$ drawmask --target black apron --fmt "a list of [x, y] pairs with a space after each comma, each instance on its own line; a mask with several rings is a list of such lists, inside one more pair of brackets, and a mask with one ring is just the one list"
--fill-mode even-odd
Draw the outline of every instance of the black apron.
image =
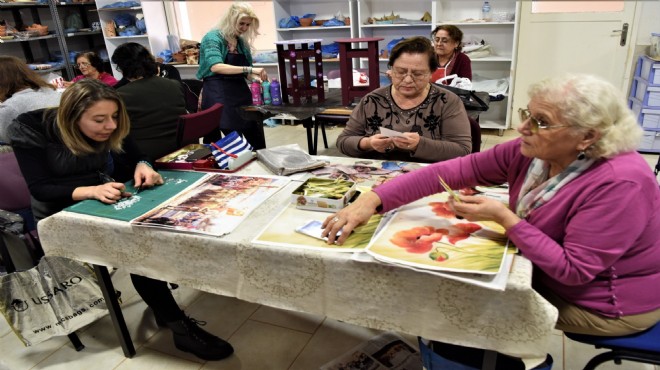
[[[217, 102], [224, 104], [220, 125], [220, 130], [225, 134], [235, 131], [243, 135], [255, 150], [266, 148], [263, 127], [263, 123], [255, 121], [247, 121], [241, 118], [240, 112], [241, 106], [247, 106], [252, 105], [251, 93], [243, 74], [233, 75], [223, 75], [217, 74], [203, 79], [202, 109], [207, 109]], [[243, 54], [238, 54], [228, 53], [224, 61], [225, 64], [237, 66], [249, 66], [246, 56]], [[215, 141], [219, 140], [219, 132], [218, 137], [214, 140], [214, 138], [209, 136], [205, 137], [205, 142], [209, 139]]]

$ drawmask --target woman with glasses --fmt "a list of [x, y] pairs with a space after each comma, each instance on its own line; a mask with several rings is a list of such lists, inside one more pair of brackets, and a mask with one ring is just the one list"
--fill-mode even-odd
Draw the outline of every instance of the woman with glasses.
[[[85, 79], [64, 90], [59, 108], [34, 111], [20, 115], [8, 129], [20, 168], [27, 182], [32, 198], [32, 209], [36, 219], [40, 220], [82, 200], [94, 200], [108, 204], [115, 204], [124, 198], [134, 196], [126, 190], [123, 182], [132, 179], [136, 188], [145, 188], [163, 184], [163, 179], [160, 174], [153, 170], [148, 158], [141, 153], [137, 145], [128, 134], [130, 129], [129, 118], [122, 99], [114, 89], [96, 80]], [[234, 350], [229, 343], [205, 331], [198, 326], [200, 322], [185, 315], [174, 299], [166, 282], [131, 274], [131, 279], [137, 292], [152, 310], [159, 326], [172, 330], [175, 347], [205, 360], [220, 360], [232, 354]], [[129, 178], [119, 178], [115, 172], [115, 158], [122, 156], [133, 166]]]
[[96, 79], [110, 86], [113, 86], [117, 84], [117, 80], [110, 74], [103, 71], [103, 61], [95, 52], [80, 52], [75, 57], [76, 62], [75, 66], [82, 74], [75, 77], [69, 82], [64, 82], [64, 86], [67, 87], [80, 80], [87, 78]]
[[[430, 82], [431, 73], [437, 68], [437, 61], [430, 41], [423, 37], [413, 37], [397, 43], [392, 49], [388, 63], [392, 80], [392, 85], [379, 88], [364, 96], [353, 111], [343, 131], [337, 138], [337, 148], [344, 154], [352, 157], [423, 162], [435, 162], [466, 155], [471, 152], [471, 141], [470, 126], [464, 106], [460, 99], [454, 94], [438, 87]], [[382, 133], [382, 127], [396, 132]]]
[[660, 280], [660, 188], [647, 162], [636, 151], [643, 132], [617, 88], [598, 77], [586, 75], [571, 75], [542, 81], [529, 87], [530, 100], [526, 108], [521, 110], [520, 138], [498, 145], [487, 151], [435, 164], [396, 178], [363, 195], [351, 205], [326, 219], [324, 231], [332, 244], [338, 231], [344, 229], [337, 242], [342, 243], [356, 226], [365, 222], [376, 212], [386, 212], [425, 196], [444, 191], [438, 181], [440, 175], [451, 188], [458, 189], [483, 185], [509, 184], [509, 205], [483, 196], [459, 196], [460, 203], [450, 197], [448, 204], [455, 214], [471, 221], [493, 221], [503, 226], [509, 239], [535, 265], [534, 288], [560, 310], [556, 329], [576, 333], [606, 336], [620, 336], [642, 331], [660, 322], [660, 294], [656, 293]]
[[[455, 74], [459, 77], [467, 78], [472, 80], [471, 60], [467, 55], [462, 52], [462, 43], [463, 33], [458, 27], [451, 25], [438, 25], [431, 34], [431, 37], [436, 55], [438, 59], [438, 68], [432, 75], [431, 81], [436, 82], [446, 76]], [[449, 84], [452, 80], [444, 80], [443, 84]]]

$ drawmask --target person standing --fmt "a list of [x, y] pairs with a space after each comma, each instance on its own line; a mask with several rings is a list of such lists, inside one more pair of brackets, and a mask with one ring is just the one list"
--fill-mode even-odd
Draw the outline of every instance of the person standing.
[[[197, 78], [203, 80], [202, 102], [201, 108], [206, 109], [217, 103], [222, 103], [224, 107], [220, 124], [220, 131], [225, 134], [235, 131], [243, 135], [255, 150], [265, 148], [265, 137], [262, 123], [257, 121], [249, 121], [242, 118], [240, 112], [241, 106], [247, 106], [252, 104], [251, 94], [247, 82], [255, 78], [265, 81], [268, 77], [264, 68], [253, 67], [251, 48], [254, 40], [258, 34], [259, 20], [250, 4], [242, 2], [232, 4], [220, 21], [217, 27], [208, 32], [202, 39], [200, 49], [199, 67]], [[204, 138], [206, 142], [218, 140], [222, 136], [218, 133]]]
[[[471, 60], [467, 55], [462, 52], [462, 43], [463, 33], [458, 27], [451, 25], [438, 25], [431, 34], [431, 37], [436, 55], [438, 59], [438, 69], [432, 74], [431, 81], [435, 82], [442, 78], [455, 74], [459, 77], [467, 78], [472, 80]], [[443, 82], [447, 85], [451, 80]]]

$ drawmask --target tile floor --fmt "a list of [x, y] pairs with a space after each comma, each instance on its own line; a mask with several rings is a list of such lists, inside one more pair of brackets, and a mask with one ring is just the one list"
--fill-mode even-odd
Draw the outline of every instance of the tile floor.
[[[122, 308], [137, 350], [136, 356], [130, 359], [124, 357], [116, 339], [109, 317], [105, 317], [78, 332], [86, 348], [76, 353], [67, 338], [55, 338], [32, 347], [24, 347], [4, 321], [0, 319], [0, 370], [47, 369], [51, 370], [104, 369], [126, 370], [163, 369], [284, 370], [307, 370], [316, 369], [371, 337], [378, 335], [378, 331], [336, 321], [328, 318], [277, 309], [181, 287], [173, 291], [177, 300], [187, 313], [201, 320], [206, 320], [209, 331], [229, 340], [236, 350], [235, 355], [223, 361], [206, 362], [174, 348], [169, 330], [158, 330], [151, 313], [135, 291], [127, 274], [120, 269], [113, 276], [115, 287], [121, 291], [124, 302]], [[554, 370], [579, 370], [597, 351], [593, 347], [573, 342], [557, 331], [549, 352], [555, 360]], [[279, 125], [274, 128], [266, 128], [267, 145], [272, 146], [294, 142], [307, 149], [304, 129], [300, 126]], [[507, 130], [502, 137], [495, 131], [485, 130], [483, 138], [483, 149], [517, 136], [515, 130]], [[611, 364], [601, 366], [598, 370], [660, 370], [658, 366], [625, 362], [620, 366]], [[335, 138], [341, 132], [341, 126], [327, 129], [330, 149], [320, 149], [318, 154], [337, 155], [338, 151], [334, 147]], [[655, 165], [656, 155], [646, 155], [650, 165]], [[415, 337], [403, 335], [414, 344]]]

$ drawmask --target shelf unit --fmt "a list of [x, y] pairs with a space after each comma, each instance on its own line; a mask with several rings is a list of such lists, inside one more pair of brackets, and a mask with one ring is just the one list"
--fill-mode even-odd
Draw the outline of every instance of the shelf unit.
[[[479, 22], [483, 0], [409, 0], [405, 2], [393, 0], [273, 0], [276, 21], [293, 15], [300, 16], [306, 13], [316, 13], [316, 19], [331, 19], [338, 10], [351, 19], [350, 26], [338, 27], [302, 27], [290, 29], [277, 28], [277, 40], [313, 38], [322, 38], [324, 46], [339, 38], [352, 37], [381, 37], [385, 39], [379, 43], [379, 50], [385, 50], [390, 41], [404, 37], [419, 36], [429, 37], [432, 30], [439, 24], [452, 24], [458, 26], [464, 32], [464, 41], [472, 37], [485, 40], [491, 47], [494, 54], [488, 57], [472, 59], [472, 74], [491, 79], [509, 78], [509, 91], [504, 100], [491, 102], [489, 111], [480, 115], [480, 124], [482, 128], [498, 129], [501, 133], [511, 125], [511, 102], [508, 96], [512, 95], [517, 38], [518, 18], [520, 2], [515, 0], [500, 0], [491, 3], [493, 17], [503, 21]], [[367, 18], [382, 18], [393, 13], [404, 19], [412, 20], [411, 24], [366, 24]], [[379, 60], [381, 72], [387, 70], [387, 59], [383, 58]], [[431, 21], [422, 23], [421, 18], [426, 11], [431, 14]], [[367, 68], [366, 60], [361, 60], [358, 67]], [[331, 70], [333, 66], [324, 67], [325, 72]], [[324, 59], [324, 63], [332, 61]]]
[[[115, 8], [107, 7], [106, 6], [117, 3], [115, 0], [96, 0], [101, 27], [107, 51], [110, 59], [119, 45], [129, 42], [135, 42], [141, 44], [150, 51], [153, 55], [157, 55], [162, 51], [169, 48], [167, 40], [168, 30], [163, 2], [159, 1], [145, 1], [134, 7]], [[126, 36], [108, 36], [106, 29], [107, 23], [120, 13], [129, 13], [133, 15], [142, 14], [145, 20], [147, 33], [142, 35]], [[112, 73], [118, 80], [122, 78], [121, 72], [117, 71], [116, 65], [111, 62]]]

